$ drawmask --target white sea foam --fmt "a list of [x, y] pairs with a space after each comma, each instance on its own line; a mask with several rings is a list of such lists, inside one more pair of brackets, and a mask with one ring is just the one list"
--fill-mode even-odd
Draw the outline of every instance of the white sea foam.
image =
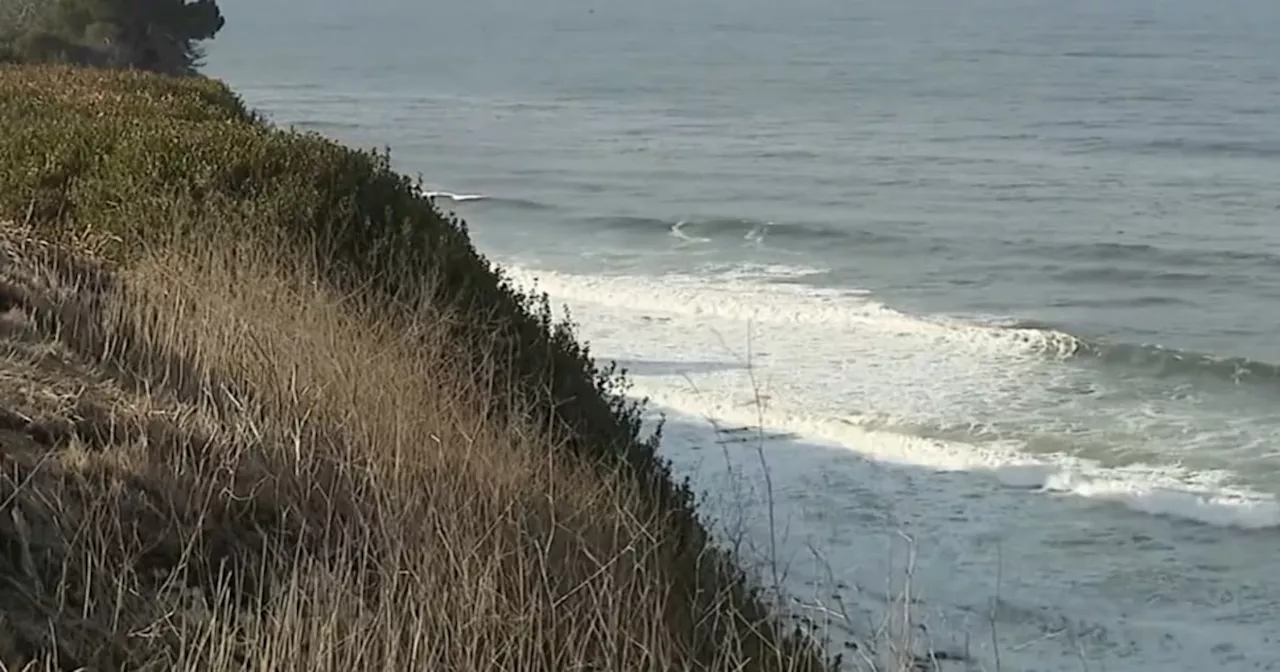
[[457, 193], [440, 190], [435, 190], [433, 191], [425, 191], [424, 195], [431, 198], [442, 198], [456, 202], [461, 202], [485, 200], [489, 198], [486, 194], [481, 194]]
[[[830, 268], [797, 265], [791, 264], [734, 262], [734, 263], [706, 264], [702, 270], [708, 275], [726, 280], [761, 280], [796, 279], [822, 275], [830, 272]], [[864, 290], [844, 290], [849, 294], [870, 294]]]
[[[818, 548], [827, 566], [794, 576], [790, 587], [801, 592], [834, 576], [857, 590], [844, 598], [864, 606], [877, 593], [876, 582], [893, 569], [883, 556], [897, 529], [908, 529], [921, 544], [921, 570], [914, 580], [936, 616], [955, 627], [953, 641], [982, 628], [995, 574], [1017, 570], [1016, 588], [1003, 586], [1000, 634], [1018, 640], [1019, 654], [1004, 650], [1005, 663], [1038, 669], [1079, 669], [1078, 648], [1103, 665], [1131, 664], [1135, 646], [1150, 669], [1244, 669], [1228, 651], [1264, 652], [1278, 587], [1260, 559], [1280, 551], [1275, 535], [1223, 536], [1280, 526], [1280, 507], [1273, 496], [1239, 487], [1229, 471], [1181, 466], [1180, 460], [1111, 463], [1077, 451], [1076, 442], [1129, 442], [1154, 454], [1184, 451], [1203, 442], [1202, 436], [1155, 432], [1187, 409], [1144, 400], [1136, 405], [1061, 357], [1072, 352], [1073, 337], [1058, 332], [909, 315], [857, 291], [775, 282], [822, 270], [759, 266], [662, 277], [580, 275], [509, 268], [516, 283], [547, 291], [556, 304], [568, 303], [595, 353], [633, 368], [633, 391], [680, 420], [665, 433], [664, 450], [703, 489], [723, 493], [732, 479], [717, 463], [731, 463], [734, 474], [755, 473], [754, 446], [764, 449], [793, 557]], [[1190, 425], [1227, 438], [1241, 419], [1204, 416]], [[1204, 567], [1254, 587], [1221, 604], [1217, 577]], [[913, 428], [969, 428], [937, 438]], [[1051, 450], [1027, 441], [1047, 434]], [[1265, 614], [1242, 625], [1238, 613]], [[763, 534], [757, 505], [754, 534]], [[1007, 429], [1026, 425], [1028, 436]]]
[[[544, 272], [536, 274], [517, 269], [513, 274], [518, 284], [533, 282], [559, 300], [578, 306], [596, 306], [628, 313], [686, 318], [694, 329], [682, 332], [676, 348], [728, 346], [723, 340], [737, 322], [780, 326], [766, 333], [791, 339], [790, 345], [758, 339], [756, 353], [789, 360], [773, 366], [757, 361], [755, 373], [786, 370], [813, 373], [810, 391], [803, 375], [788, 380], [788, 399], [770, 397], [769, 409], [760, 417], [748, 398], [689, 398], [667, 385], [642, 386], [643, 392], [666, 406], [713, 415], [729, 423], [749, 424], [763, 420], [767, 425], [846, 446], [872, 460], [944, 470], [990, 470], [1008, 485], [1118, 502], [1141, 512], [1185, 518], [1208, 524], [1252, 528], [1280, 526], [1280, 507], [1271, 495], [1224, 488], [1230, 474], [1202, 470], [1190, 473], [1175, 466], [1131, 466], [1121, 470], [1104, 468], [1095, 461], [1067, 455], [1032, 456], [1019, 451], [1017, 440], [979, 444], [939, 440], [870, 429], [889, 415], [946, 417], [946, 409], [928, 408], [985, 395], [999, 405], [1004, 397], [1035, 394], [1034, 386], [1054, 376], [1054, 362], [1042, 356], [1068, 354], [1077, 342], [1070, 335], [1051, 331], [987, 326], [913, 317], [863, 296], [806, 286], [748, 284], [738, 278], [672, 277], [662, 278], [583, 276]], [[860, 357], [855, 376], [841, 375], [842, 359], [852, 351]], [[864, 418], [841, 403], [842, 393], [873, 412]], [[843, 343], [812, 343], [810, 338], [845, 338]], [[914, 389], [892, 389], [894, 382]], [[693, 340], [701, 330], [703, 343]]]
[[[541, 289], [571, 301], [596, 302], [607, 296], [622, 298], [618, 291], [625, 292], [627, 305], [637, 311], [671, 313], [692, 317], [814, 326], [854, 328], [876, 332], [877, 336], [894, 335], [918, 341], [938, 341], [993, 351], [1069, 354], [1080, 348], [1080, 342], [1069, 334], [1036, 329], [994, 327], [945, 319], [925, 319], [905, 314], [868, 298], [858, 298], [862, 291], [779, 285], [767, 286], [745, 284], [732, 274], [725, 274], [721, 283], [713, 284], [698, 276], [670, 276], [659, 283], [649, 278], [606, 276], [582, 276], [546, 271], [516, 271], [515, 279], [525, 281], [535, 280]], [[793, 271], [788, 273], [759, 273], [781, 277], [802, 275]]]
[[744, 234], [744, 240], [758, 246], [763, 245], [768, 230], [774, 225], [771, 221], [765, 223], [756, 225]]
[[698, 236], [691, 236], [682, 229], [689, 223], [685, 220], [681, 220], [673, 224], [669, 232], [672, 236], [689, 243], [706, 243], [711, 241], [710, 238]]
[[1280, 504], [1274, 496], [1225, 486], [1232, 474], [1212, 471], [1189, 472], [1173, 466], [1131, 465], [1121, 468], [1106, 468], [1091, 460], [1059, 455], [1048, 458], [1024, 455], [1011, 445], [977, 445], [867, 429], [858, 417], [831, 418], [770, 410], [771, 399], [762, 399], [759, 405], [743, 397], [716, 398], [714, 391], [692, 392], [645, 380], [637, 381], [636, 392], [662, 406], [713, 418], [720, 426], [760, 428], [767, 435], [788, 432], [853, 452], [861, 458], [885, 464], [989, 475], [998, 483], [1012, 488], [1064, 494], [1122, 505], [1137, 512], [1179, 518], [1210, 525], [1248, 529], [1280, 527]]
[[1118, 502], [1133, 510], [1156, 515], [1165, 515], [1217, 526], [1247, 529], [1262, 529], [1280, 527], [1280, 505], [1273, 496], [1228, 488], [1189, 489], [1179, 484], [1164, 483], [1152, 478], [1120, 478], [1101, 476], [1092, 477], [1049, 466], [1040, 487], [1047, 491], [1067, 493], [1083, 497]]

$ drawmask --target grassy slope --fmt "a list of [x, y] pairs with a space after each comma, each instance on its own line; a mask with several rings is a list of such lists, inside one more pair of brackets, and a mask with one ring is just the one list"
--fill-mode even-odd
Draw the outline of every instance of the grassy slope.
[[804, 639], [782, 633], [728, 557], [709, 547], [686, 488], [673, 483], [612, 375], [597, 370], [567, 325], [552, 324], [543, 303], [515, 292], [471, 246], [463, 224], [443, 217], [380, 157], [264, 126], [218, 82], [65, 69], [0, 68], [0, 326], [0, 662], [108, 669], [688, 669], [819, 670], [824, 666]]

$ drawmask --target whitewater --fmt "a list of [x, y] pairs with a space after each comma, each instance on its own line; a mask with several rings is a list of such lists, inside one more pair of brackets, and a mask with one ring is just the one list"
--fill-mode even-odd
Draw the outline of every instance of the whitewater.
[[[1268, 564], [1255, 561], [1280, 551], [1280, 502], [1229, 469], [1195, 468], [1176, 458], [1215, 431], [1214, 443], [1236, 441], [1231, 414], [1201, 415], [1197, 434], [1171, 432], [1161, 425], [1178, 424], [1178, 402], [1125, 401], [1125, 391], [1072, 360], [1084, 344], [1063, 332], [902, 313], [862, 291], [818, 288], [790, 282], [823, 270], [742, 264], [666, 276], [579, 274], [511, 265], [506, 269], [518, 286], [547, 292], [555, 305], [566, 305], [597, 356], [628, 368], [635, 398], [648, 398], [654, 418], [665, 417], [664, 454], [710, 498], [703, 506], [727, 538], [747, 531], [755, 549], [788, 567], [786, 587], [801, 613], [821, 614], [851, 639], [865, 642], [898, 606], [908, 586], [919, 627], [916, 645], [992, 666], [998, 652], [1003, 664], [1026, 670], [1134, 669], [1272, 669], [1280, 663], [1280, 584]], [[1174, 437], [1155, 454], [1141, 452], [1151, 434]], [[1092, 429], [1067, 417], [1090, 417]]]

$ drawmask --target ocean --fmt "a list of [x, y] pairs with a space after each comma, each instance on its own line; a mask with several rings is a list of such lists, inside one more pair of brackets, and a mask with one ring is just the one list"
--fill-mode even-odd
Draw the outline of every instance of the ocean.
[[718, 530], [788, 569], [784, 583], [798, 613], [829, 620], [838, 639], [867, 639], [892, 615], [909, 607], [920, 643], [971, 660], [959, 669], [1060, 670], [1280, 670], [1280, 403], [1280, 4], [1263, 0], [970, 0], [705, 0], [701, 3], [577, 0], [445, 2], [220, 0], [228, 25], [210, 45], [206, 73], [222, 78], [276, 123], [369, 148], [388, 146], [399, 169], [422, 176], [441, 206], [466, 218], [477, 246], [524, 286], [535, 286], [569, 309], [596, 356], [628, 368], [635, 393], [666, 419], [664, 452], [702, 492]]

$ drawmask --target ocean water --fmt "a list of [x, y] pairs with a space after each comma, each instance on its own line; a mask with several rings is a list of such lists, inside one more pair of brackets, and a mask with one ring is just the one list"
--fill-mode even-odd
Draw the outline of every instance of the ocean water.
[[708, 494], [706, 511], [790, 568], [785, 582], [801, 613], [831, 615], [839, 638], [868, 639], [908, 588], [917, 638], [970, 661], [950, 665], [963, 669], [1089, 670], [1280, 670], [1280, 406], [1280, 5], [1262, 0], [999, 0], [619, 2], [615, 0], [309, 3], [304, 14], [279, 0], [221, 0], [228, 26], [210, 47], [208, 73], [225, 79], [274, 121], [368, 147], [390, 146], [401, 169], [422, 175], [442, 205], [467, 219], [477, 244], [521, 283], [541, 288], [570, 309], [596, 354], [628, 366], [636, 388], [667, 419], [665, 453]]

